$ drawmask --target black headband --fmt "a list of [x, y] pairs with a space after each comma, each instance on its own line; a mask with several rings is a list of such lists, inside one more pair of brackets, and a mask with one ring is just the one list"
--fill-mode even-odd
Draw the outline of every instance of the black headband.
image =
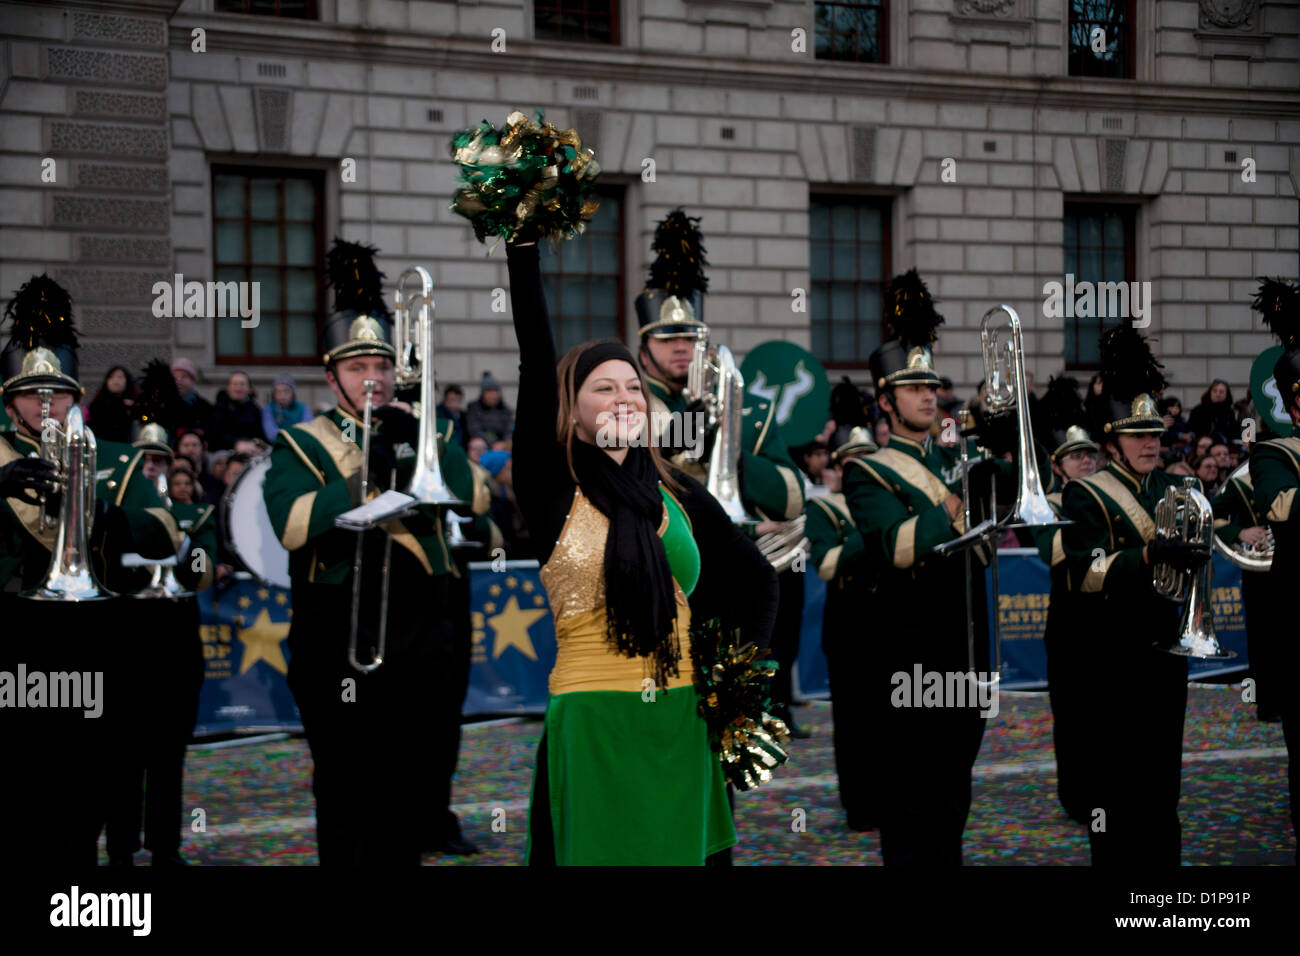
[[595, 344], [581, 355], [577, 361], [574, 371], [574, 388], [575, 392], [580, 388], [585, 380], [596, 367], [608, 360], [621, 360], [626, 362], [636, 369], [636, 363], [630, 351], [623, 344], [616, 342], [600, 342]]

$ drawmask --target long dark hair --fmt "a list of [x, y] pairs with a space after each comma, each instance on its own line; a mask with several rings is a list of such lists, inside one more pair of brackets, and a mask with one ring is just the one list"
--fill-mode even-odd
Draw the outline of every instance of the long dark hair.
[[1214, 404], [1211, 395], [1215, 386], [1222, 384], [1225, 389], [1226, 396], [1224, 402], [1231, 407], [1234, 401], [1229, 383], [1225, 380], [1216, 378], [1211, 383], [1201, 397], [1201, 404]]
[[[133, 377], [128, 369], [119, 365], [115, 365], [108, 370], [92, 402], [98, 402], [102, 400], [115, 398], [119, 400], [126, 399], [135, 399], [136, 387]], [[108, 390], [107, 382], [115, 371], [121, 371], [125, 377], [125, 385], [123, 391], [120, 395], [116, 395]]]
[[[611, 338], [583, 343], [573, 347], [557, 362], [557, 377], [559, 381], [559, 396], [557, 420], [557, 440], [565, 449], [567, 462], [571, 476], [576, 483], [578, 479], [573, 459], [574, 442], [579, 440], [576, 435], [577, 388], [575, 384], [575, 370], [580, 358], [592, 347], [617, 341]], [[669, 466], [654, 441], [648, 441], [648, 449], [656, 471], [663, 482], [675, 495], [683, 492], [681, 484], [674, 479]], [[649, 393], [641, 369], [634, 364], [641, 391], [647, 398], [647, 420], [644, 428], [650, 429]]]

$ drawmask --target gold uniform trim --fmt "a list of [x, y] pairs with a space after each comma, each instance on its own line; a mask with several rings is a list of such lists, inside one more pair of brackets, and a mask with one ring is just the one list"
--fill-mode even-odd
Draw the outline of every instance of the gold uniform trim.
[[152, 515], [158, 521], [163, 524], [169, 537], [173, 543], [172, 552], [177, 553], [183, 541], [184, 535], [180, 530], [173, 516], [163, 507], [150, 507], [144, 509], [145, 513]]
[[[56, 529], [40, 529], [40, 507], [18, 498], [6, 498], [5, 500], [24, 529], [47, 551], [52, 550]], [[4, 439], [0, 437], [0, 467], [26, 456], [14, 448]]]
[[[942, 503], [950, 493], [943, 481], [919, 461], [892, 448], [884, 448], [873, 454], [870, 458], [893, 471], [908, 484], [925, 494], [932, 504], [937, 505]], [[888, 487], [892, 489], [892, 485], [882, 481]]]
[[786, 506], [783, 512], [783, 519], [789, 521], [798, 518], [803, 510], [803, 496], [802, 483], [794, 472], [787, 466], [777, 465], [776, 467], [786, 486]]
[[312, 491], [297, 498], [292, 505], [286, 523], [285, 530], [281, 538], [281, 544], [288, 550], [292, 551], [302, 547], [307, 542], [311, 514], [315, 503], [318, 492]]
[[1289, 520], [1298, 489], [1293, 487], [1278, 494], [1271, 504], [1266, 517], [1271, 522], [1281, 523]]
[[[303, 463], [322, 485], [326, 484], [324, 476], [320, 469], [316, 466], [306, 454], [302, 448], [291, 435], [291, 429], [283, 429], [281, 432], [292, 449]], [[294, 427], [304, 427], [299, 425]], [[312, 419], [315, 421], [320, 419]]]
[[[114, 501], [115, 505], [120, 507], [134, 472], [139, 464], [142, 460], [144, 453], [143, 451], [138, 451], [127, 466], [125, 473], [121, 481], [117, 495]], [[109, 486], [110, 490], [112, 486], [110, 482]]]
[[1105, 577], [1119, 552], [1113, 552], [1106, 555], [1102, 563], [1101, 571], [1095, 570], [1096, 560], [1090, 563], [1088, 572], [1086, 573], [1081, 586], [1081, 591], [1085, 593], [1093, 593], [1100, 592], [1103, 588]]
[[829, 550], [818, 567], [818, 577], [825, 581], [831, 581], [835, 578], [839, 562], [843, 549], [844, 545], [838, 545]]
[[1057, 529], [1052, 536], [1051, 557], [1051, 567], [1055, 567], [1061, 564], [1065, 559], [1065, 555], [1063, 547], [1063, 534], [1061, 529]]
[[470, 460], [469, 464], [473, 478], [472, 511], [474, 515], [481, 515], [490, 511], [491, 501], [491, 492], [490, 487], [491, 475], [484, 467]]
[[911, 568], [915, 558], [915, 541], [917, 524], [919, 516], [914, 516], [905, 520], [899, 527], [895, 540], [893, 563], [896, 568], [903, 569]]
[[[1154, 520], [1142, 507], [1121, 481], [1112, 474], [1106, 472], [1102, 472], [1089, 477], [1078, 479], [1089, 491], [1099, 490], [1112, 500], [1123, 512], [1145, 542], [1150, 542], [1155, 534]], [[1112, 528], [1112, 541], [1114, 536]]]
[[768, 412], [760, 430], [759, 435], [753, 450], [753, 454], [758, 454], [769, 431], [776, 409], [774, 400], [767, 403]]

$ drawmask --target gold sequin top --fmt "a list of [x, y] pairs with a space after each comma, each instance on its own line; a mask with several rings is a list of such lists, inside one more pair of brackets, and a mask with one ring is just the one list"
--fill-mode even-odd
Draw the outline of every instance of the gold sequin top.
[[[557, 659], [549, 680], [550, 694], [596, 690], [642, 691], [647, 672], [645, 659], [628, 657], [611, 648], [605, 637], [604, 556], [609, 520], [576, 488], [571, 506], [551, 557], [539, 572], [556, 623]], [[669, 688], [691, 684], [688, 630], [691, 615], [685, 592], [674, 577], [674, 587], [678, 609], [677, 628], [682, 653], [679, 677], [669, 680]], [[669, 517], [666, 506], [658, 534], [668, 529]]]

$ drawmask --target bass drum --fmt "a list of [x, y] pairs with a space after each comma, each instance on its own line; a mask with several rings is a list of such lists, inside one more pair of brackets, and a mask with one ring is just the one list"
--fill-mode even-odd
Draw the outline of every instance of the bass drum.
[[287, 589], [291, 586], [289, 570], [289, 552], [282, 545], [272, 526], [263, 497], [263, 485], [272, 462], [269, 455], [250, 461], [223, 498], [225, 514], [223, 533], [225, 546], [263, 583]]

